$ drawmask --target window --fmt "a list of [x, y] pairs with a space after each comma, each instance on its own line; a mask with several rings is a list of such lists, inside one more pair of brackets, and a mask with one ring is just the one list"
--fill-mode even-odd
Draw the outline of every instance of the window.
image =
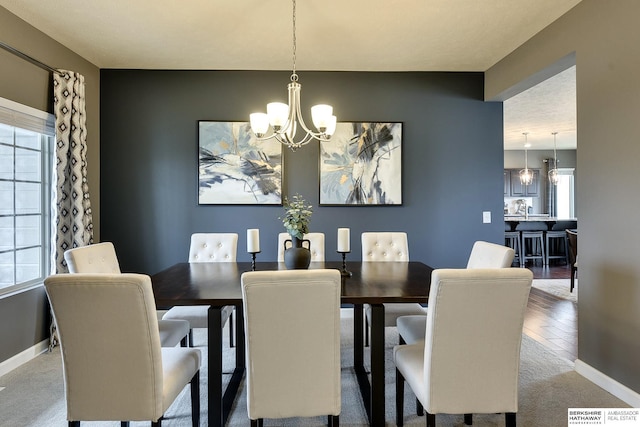
[[50, 204], [51, 192], [50, 183], [54, 134], [53, 115], [0, 98], [0, 296], [41, 283], [49, 273], [50, 263], [50, 245], [51, 213]]
[[574, 203], [574, 168], [558, 168], [558, 182], [556, 186], [556, 195], [557, 217], [560, 219], [571, 219], [575, 218]]

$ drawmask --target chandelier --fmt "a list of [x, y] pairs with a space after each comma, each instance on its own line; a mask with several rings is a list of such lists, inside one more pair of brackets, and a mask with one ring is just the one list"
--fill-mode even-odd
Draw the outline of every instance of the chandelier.
[[557, 162], [556, 141], [556, 136], [558, 132], [551, 132], [554, 137], [554, 160], [553, 169], [549, 169], [548, 176], [549, 180], [553, 185], [557, 185], [559, 179], [558, 176]]
[[527, 143], [527, 137], [528, 133], [526, 132], [522, 134], [525, 136], [525, 168], [520, 171], [519, 174], [520, 182], [524, 185], [530, 185], [533, 179], [533, 175], [532, 171], [528, 169], [527, 149], [531, 145]]
[[[267, 113], [250, 113], [250, 122], [252, 130], [259, 141], [274, 138], [294, 151], [314, 139], [321, 141], [328, 141], [336, 128], [336, 118], [333, 114], [333, 107], [325, 104], [314, 105], [311, 109], [312, 121], [318, 132], [311, 131], [304, 122], [300, 108], [300, 99], [301, 85], [298, 81], [298, 76], [296, 72], [296, 0], [292, 0], [293, 42], [293, 68], [288, 87], [288, 104], [274, 102], [267, 104]], [[296, 141], [296, 135], [300, 127], [304, 136]]]

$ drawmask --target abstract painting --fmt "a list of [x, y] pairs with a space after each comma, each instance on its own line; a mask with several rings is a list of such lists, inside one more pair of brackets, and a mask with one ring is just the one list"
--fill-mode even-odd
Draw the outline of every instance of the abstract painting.
[[199, 121], [199, 147], [198, 204], [234, 204], [238, 205], [251, 204], [282, 205], [282, 144], [274, 140], [259, 141], [252, 132], [248, 122], [233, 122]]
[[385, 123], [379, 122], [338, 123], [335, 132], [329, 141], [320, 143], [320, 205], [402, 205], [402, 123], [398, 122]]

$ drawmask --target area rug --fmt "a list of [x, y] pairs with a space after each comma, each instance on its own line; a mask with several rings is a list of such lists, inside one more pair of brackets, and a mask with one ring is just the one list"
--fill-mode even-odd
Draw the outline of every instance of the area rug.
[[[524, 334], [522, 340], [518, 421], [518, 426], [567, 426], [567, 408], [597, 408], [629, 407], [628, 405], [576, 373], [572, 362], [559, 357]], [[0, 394], [0, 426], [66, 427], [66, 409], [59, 346], [51, 353], [45, 353], [24, 365], [0, 378], [0, 387], [6, 387]], [[368, 425], [353, 370], [352, 319], [346, 315], [342, 321], [342, 410], [339, 423], [344, 426], [364, 426]], [[163, 422], [164, 427], [191, 427], [190, 398], [186, 388], [169, 409]], [[392, 345], [388, 345], [386, 351], [386, 425], [395, 425], [395, 372], [392, 359]], [[206, 329], [196, 329], [194, 342], [202, 352], [204, 364], [201, 370], [201, 426], [207, 426], [208, 406], [207, 402]], [[249, 425], [246, 408], [246, 394], [243, 382], [237, 397], [227, 426], [237, 427]], [[326, 426], [326, 417], [265, 420], [265, 426]], [[405, 426], [425, 426], [425, 418], [415, 415], [415, 398], [407, 385], [405, 389]], [[474, 426], [504, 426], [504, 416], [499, 414], [474, 414]], [[438, 427], [459, 427], [464, 425], [462, 415], [437, 415]], [[234, 350], [225, 342], [223, 369], [228, 373], [234, 360]], [[83, 427], [118, 427], [120, 423], [82, 422]], [[389, 344], [397, 342], [398, 337], [395, 328], [386, 328], [386, 339]], [[149, 423], [131, 422], [132, 427], [144, 426], [148, 427]], [[223, 375], [226, 381], [229, 375]]]
[[534, 279], [532, 285], [533, 287], [566, 300], [577, 302], [578, 292], [577, 279], [573, 292], [570, 292], [570, 279]]

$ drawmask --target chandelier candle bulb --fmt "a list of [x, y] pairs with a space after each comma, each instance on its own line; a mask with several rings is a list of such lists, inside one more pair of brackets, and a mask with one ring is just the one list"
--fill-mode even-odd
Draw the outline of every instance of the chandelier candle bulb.
[[256, 253], [260, 252], [259, 229], [247, 229], [247, 252], [252, 253]]
[[338, 228], [338, 240], [337, 251], [341, 253], [345, 253], [350, 252], [350, 228]]
[[251, 127], [256, 135], [260, 137], [267, 133], [270, 125], [268, 115], [264, 113], [251, 113], [250, 116], [250, 121]]
[[272, 102], [267, 105], [267, 114], [270, 123], [274, 128], [279, 129], [283, 127], [286, 123], [289, 116], [289, 106], [286, 104], [278, 102]]
[[332, 106], [324, 104], [319, 104], [311, 107], [312, 120], [316, 128], [321, 131], [325, 131], [329, 126], [331, 119], [333, 115], [333, 110]]

